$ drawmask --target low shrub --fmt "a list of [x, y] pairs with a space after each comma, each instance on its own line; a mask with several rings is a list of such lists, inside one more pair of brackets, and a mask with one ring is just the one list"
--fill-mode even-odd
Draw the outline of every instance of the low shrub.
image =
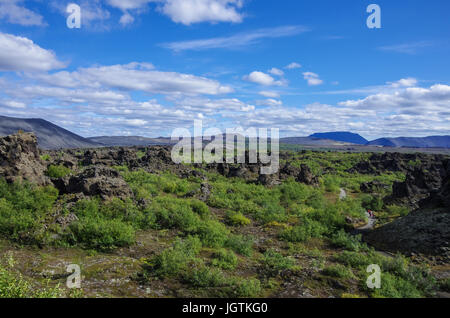
[[278, 253], [272, 249], [265, 252], [261, 261], [262, 267], [262, 272], [269, 277], [273, 277], [279, 275], [281, 271], [291, 269], [295, 266], [295, 262], [292, 258], [283, 256], [282, 254]]
[[195, 232], [199, 237], [204, 245], [210, 247], [216, 248], [223, 247], [229, 236], [230, 232], [225, 225], [217, 221], [213, 220], [207, 220], [199, 225], [197, 231]]
[[249, 225], [251, 224], [251, 220], [247, 218], [241, 213], [240, 212], [228, 211], [226, 217], [227, 223], [232, 226], [244, 226]]
[[150, 274], [161, 278], [178, 276], [184, 272], [187, 268], [189, 263], [194, 261], [202, 246], [200, 240], [196, 237], [189, 237], [184, 240], [177, 239], [173, 246], [165, 250], [160, 254], [148, 262], [149, 270]]
[[135, 231], [132, 226], [124, 223], [119, 220], [108, 220], [100, 218], [83, 218], [69, 225], [71, 232], [67, 235], [69, 241], [80, 244], [89, 249], [96, 249], [105, 251], [120, 247], [132, 245], [135, 241]]
[[235, 252], [241, 255], [246, 256], [248, 257], [252, 255], [253, 251], [254, 240], [252, 237], [239, 235], [230, 235], [225, 243], [225, 247], [227, 247], [231, 249]]
[[224, 249], [221, 249], [213, 255], [214, 259], [212, 261], [212, 265], [226, 270], [231, 270], [235, 269], [238, 263], [238, 260], [236, 256], [232, 251]]
[[247, 298], [255, 298], [259, 296], [261, 294], [262, 290], [261, 282], [257, 279], [240, 279], [236, 282], [235, 282], [233, 290], [230, 293], [230, 297]]
[[[58, 298], [63, 297], [63, 292], [59, 286], [53, 287], [43, 287], [37, 288], [23, 278], [21, 274], [14, 271], [14, 261], [11, 257], [7, 259], [3, 258], [0, 262], [0, 298]], [[6, 262], [6, 265], [2, 264]]]
[[386, 207], [386, 209], [389, 215], [394, 216], [405, 216], [409, 214], [410, 212], [410, 211], [407, 207], [394, 205], [390, 205]]
[[323, 273], [323, 274], [327, 276], [339, 278], [343, 278], [345, 279], [350, 278], [354, 276], [351, 270], [346, 267], [342, 265], [338, 264], [339, 265], [335, 265], [329, 266], [324, 268]]
[[55, 179], [66, 177], [72, 173], [72, 170], [62, 165], [51, 165], [47, 168], [47, 172], [46, 173], [48, 177]]
[[299, 225], [287, 230], [283, 231], [280, 235], [281, 239], [285, 240], [289, 242], [304, 242], [312, 238], [318, 238], [322, 236], [326, 232], [326, 228], [320, 223], [316, 221], [312, 220], [308, 218], [303, 218], [302, 223]]
[[188, 271], [183, 275], [183, 281], [195, 287], [222, 287], [228, 283], [227, 279], [221, 270], [216, 268], [209, 268], [203, 265], [202, 264], [199, 268], [195, 268]]
[[349, 234], [343, 230], [340, 230], [331, 237], [330, 241], [333, 246], [346, 249], [347, 250], [357, 252], [361, 250], [367, 250], [367, 246], [361, 241], [361, 235], [355, 236]]

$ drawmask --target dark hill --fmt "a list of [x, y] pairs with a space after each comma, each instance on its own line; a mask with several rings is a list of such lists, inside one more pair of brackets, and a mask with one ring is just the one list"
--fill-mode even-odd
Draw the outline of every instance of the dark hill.
[[45, 149], [79, 148], [86, 148], [104, 146], [100, 144], [89, 140], [42, 119], [24, 119], [0, 116], [0, 136], [5, 136], [14, 134], [21, 130], [25, 132], [33, 132], [37, 137], [39, 147]]
[[310, 136], [311, 138], [326, 139], [343, 142], [355, 144], [364, 145], [368, 143], [368, 140], [367, 140], [359, 135], [349, 132], [329, 132], [327, 133], [317, 133]]
[[408, 137], [392, 138], [383, 138], [372, 141], [367, 144], [369, 145], [389, 147], [398, 147], [421, 148], [450, 148], [450, 136], [429, 136], [431, 137], [417, 138]]

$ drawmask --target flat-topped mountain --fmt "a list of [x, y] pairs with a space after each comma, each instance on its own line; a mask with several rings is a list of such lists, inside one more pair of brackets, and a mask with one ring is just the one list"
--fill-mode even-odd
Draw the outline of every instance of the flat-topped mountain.
[[361, 145], [365, 145], [369, 142], [367, 140], [358, 134], [356, 134], [349, 132], [328, 132], [326, 133], [317, 133], [310, 136], [311, 138], [324, 139], [332, 140], [337, 141]]

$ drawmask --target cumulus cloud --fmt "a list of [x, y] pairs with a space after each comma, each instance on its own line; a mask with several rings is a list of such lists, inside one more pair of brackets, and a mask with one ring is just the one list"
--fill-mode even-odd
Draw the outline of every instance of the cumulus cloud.
[[298, 69], [302, 67], [302, 65], [298, 63], [294, 62], [290, 64], [285, 67], [285, 68], [290, 70], [294, 69]]
[[173, 22], [188, 25], [205, 22], [214, 23], [224, 22], [239, 23], [243, 21], [244, 15], [239, 11], [243, 5], [243, 0], [107, 0], [108, 4], [123, 11], [123, 15], [120, 21], [123, 24], [133, 23], [134, 19], [133, 15], [136, 15], [146, 11], [149, 3], [156, 3], [158, 11], [169, 17]]
[[279, 86], [283, 85], [282, 81], [277, 81], [271, 76], [270, 75], [263, 72], [257, 71], [255, 71], [246, 76], [244, 76], [244, 80], [265, 86]]
[[220, 22], [227, 22], [240, 23], [243, 19], [243, 15], [238, 11], [243, 5], [243, 0], [166, 0], [161, 10], [165, 14], [169, 16], [174, 22], [189, 25], [194, 23], [207, 22], [215, 23]]
[[23, 6], [24, 0], [0, 0], [0, 20], [5, 20], [9, 23], [21, 25], [26, 26], [42, 26], [46, 25], [42, 16], [39, 14], [30, 10]]
[[279, 98], [280, 96], [281, 95], [277, 92], [269, 91], [261, 91], [260, 90], [259, 95], [270, 98]]
[[391, 93], [382, 93], [369, 96], [363, 99], [346, 101], [339, 104], [341, 106], [351, 107], [357, 109], [373, 109], [397, 112], [400, 114], [421, 114], [432, 113], [435, 115], [445, 115], [450, 107], [450, 86], [438, 84], [429, 88], [411, 87]]
[[388, 84], [395, 88], [402, 87], [412, 87], [417, 85], [418, 81], [417, 79], [413, 78], [405, 78], [407, 79], [402, 79], [398, 81], [394, 82], [388, 82]]
[[285, 73], [281, 70], [277, 68], [273, 68], [268, 71], [271, 75], [278, 76], [283, 76], [284, 74]]
[[304, 78], [308, 83], [309, 86], [315, 86], [323, 84], [323, 82], [320, 78], [318, 74], [311, 72], [304, 72], [303, 74]]
[[211, 95], [216, 95], [230, 93], [234, 90], [231, 87], [220, 84], [218, 81], [189, 74], [185, 74], [173, 72], [165, 72], [154, 70], [152, 64], [133, 63], [125, 65], [102, 66], [87, 68], [81, 68], [73, 72], [68, 72], [64, 71], [51, 74], [41, 75], [35, 76], [40, 80], [53, 85], [67, 87], [76, 87], [80, 86], [89, 87], [103, 87], [128, 91], [139, 91], [158, 94], [179, 94], [196, 95], [200, 94]]
[[221, 37], [188, 41], [165, 43], [161, 44], [161, 46], [178, 52], [188, 50], [202, 50], [223, 48], [232, 49], [240, 48], [256, 44], [261, 40], [269, 38], [276, 38], [294, 36], [308, 31], [307, 27], [299, 26], [283, 26], [279, 27], [262, 29], [245, 32], [226, 37]]
[[271, 99], [260, 100], [256, 101], [256, 104], [260, 106], [265, 106], [274, 107], [281, 106], [283, 105], [282, 101], [276, 99], [270, 98]]
[[47, 71], [57, 69], [64, 68], [65, 64], [59, 61], [53, 52], [42, 48], [36, 44], [30, 39], [0, 32], [0, 71]]

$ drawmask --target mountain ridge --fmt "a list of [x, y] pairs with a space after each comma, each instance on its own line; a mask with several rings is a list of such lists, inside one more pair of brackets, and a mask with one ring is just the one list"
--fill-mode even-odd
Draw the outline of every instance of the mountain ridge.
[[[0, 136], [12, 135], [21, 130], [25, 132], [31, 132], [35, 133], [38, 139], [39, 146], [44, 149], [81, 148], [91, 148], [120, 146], [124, 147], [133, 146], [143, 146], [166, 145], [174, 144], [169, 137], [165, 137], [151, 138], [139, 136], [101, 136], [85, 138], [41, 118], [34, 118], [28, 119], [0, 116]], [[308, 137], [288, 137], [280, 139], [280, 143], [294, 145], [325, 146], [349, 146], [353, 145], [366, 146], [373, 146], [397, 148], [445, 148], [450, 149], [450, 136], [408, 137], [391, 138], [387, 137], [369, 141], [357, 134], [349, 132], [330, 132], [313, 134]]]

